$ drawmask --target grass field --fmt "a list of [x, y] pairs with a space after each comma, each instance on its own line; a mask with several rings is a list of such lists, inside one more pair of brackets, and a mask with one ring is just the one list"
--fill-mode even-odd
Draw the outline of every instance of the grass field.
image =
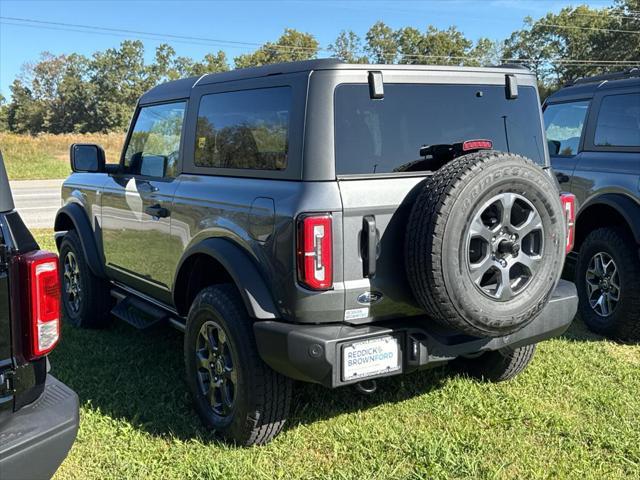
[[[476, 382], [443, 368], [382, 381], [377, 395], [364, 398], [350, 389], [331, 391], [315, 385], [296, 385], [291, 421], [283, 434], [266, 447], [234, 448], [218, 442], [202, 428], [191, 407], [183, 378], [181, 334], [166, 327], [145, 334], [118, 322], [105, 331], [81, 331], [64, 326], [62, 343], [51, 356], [53, 373], [77, 391], [81, 401], [81, 424], [78, 440], [55, 479], [103, 479], [142, 478], [158, 479], [277, 478], [367, 479], [410, 478], [553, 478], [640, 478], [640, 346], [612, 343], [589, 333], [577, 321], [564, 336], [541, 344], [530, 368], [513, 382], [495, 385]], [[43, 246], [53, 248], [50, 231], [36, 232]]]
[[72, 143], [98, 143], [105, 149], [108, 162], [117, 162], [125, 135], [120, 133], [100, 134], [74, 134], [60, 135], [42, 134], [35, 136], [6, 133], [0, 133], [0, 146], [10, 180], [53, 179], [65, 178], [70, 173], [69, 158], [69, 148]]

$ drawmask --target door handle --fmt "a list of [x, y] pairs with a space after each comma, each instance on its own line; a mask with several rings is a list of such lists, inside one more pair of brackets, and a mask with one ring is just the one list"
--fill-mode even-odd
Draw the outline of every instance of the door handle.
[[371, 215], [363, 217], [363, 224], [361, 242], [361, 251], [363, 263], [363, 274], [365, 278], [373, 278], [376, 273], [377, 251], [377, 233], [375, 217]]
[[556, 172], [556, 177], [559, 183], [567, 183], [570, 181], [570, 177], [564, 173], [558, 172], [557, 174]]
[[158, 204], [151, 206], [145, 208], [145, 213], [155, 218], [166, 218], [170, 216], [170, 211], [166, 208], [163, 207]]

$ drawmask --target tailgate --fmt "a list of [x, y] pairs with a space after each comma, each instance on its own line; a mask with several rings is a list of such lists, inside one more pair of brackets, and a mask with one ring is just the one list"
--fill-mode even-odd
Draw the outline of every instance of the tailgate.
[[[339, 180], [343, 208], [344, 268], [345, 294], [345, 319], [351, 323], [362, 323], [367, 321], [416, 315], [424, 313], [415, 302], [405, 274], [404, 257], [405, 243], [405, 232], [412, 206], [424, 176], [412, 177], [396, 177], [390, 178]], [[366, 218], [374, 221], [376, 232], [375, 238], [377, 255], [375, 263], [375, 275], [370, 277], [365, 276], [365, 261], [368, 241], [373, 238], [362, 225]]]

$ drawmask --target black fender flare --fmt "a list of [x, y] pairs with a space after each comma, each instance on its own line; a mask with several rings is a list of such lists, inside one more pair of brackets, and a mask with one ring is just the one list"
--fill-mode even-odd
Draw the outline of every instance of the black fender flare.
[[206, 254], [221, 264], [232, 278], [243, 300], [248, 312], [251, 317], [261, 320], [276, 319], [280, 316], [269, 288], [255, 263], [248, 254], [233, 242], [223, 238], [208, 238], [190, 247], [183, 255], [176, 270], [173, 290], [174, 302], [177, 306], [176, 289], [177, 282], [184, 263], [195, 254]]
[[[93, 274], [101, 278], [106, 278], [104, 266], [104, 259], [100, 253], [97, 245], [94, 231], [83, 207], [74, 203], [69, 203], [61, 208], [56, 215], [54, 226], [54, 232], [68, 231], [64, 218], [68, 217], [77, 233], [83, 248], [85, 259]], [[61, 237], [56, 237], [56, 242], [59, 249]]]
[[592, 206], [603, 205], [610, 207], [619, 213], [624, 219], [628, 225], [637, 243], [640, 243], [640, 204], [636, 201], [626, 195], [617, 193], [607, 193], [592, 199], [586, 203], [581, 207], [576, 219], [576, 223], [580, 224], [580, 216]]

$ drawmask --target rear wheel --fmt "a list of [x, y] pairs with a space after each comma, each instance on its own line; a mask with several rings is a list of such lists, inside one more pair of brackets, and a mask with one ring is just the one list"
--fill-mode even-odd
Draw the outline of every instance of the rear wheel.
[[65, 234], [60, 245], [60, 265], [62, 292], [62, 302], [66, 320], [76, 327], [89, 328], [100, 328], [110, 324], [110, 304], [109, 289], [106, 282], [92, 273], [85, 259], [83, 248], [77, 233], [72, 230]]
[[276, 436], [283, 428], [289, 411], [292, 392], [292, 381], [277, 373], [264, 363], [258, 354], [253, 331], [253, 324], [236, 289], [230, 285], [219, 285], [206, 288], [195, 299], [189, 313], [185, 338], [184, 349], [187, 382], [193, 398], [195, 407], [204, 424], [218, 433], [228, 441], [245, 446], [264, 444]]
[[508, 347], [495, 351], [485, 353], [478, 357], [465, 359], [466, 358], [457, 359], [455, 363], [459, 370], [477, 379], [493, 382], [498, 382], [510, 380], [522, 372], [529, 364], [533, 358], [537, 346], [533, 344], [522, 347], [513, 349]]
[[582, 243], [579, 256], [575, 279], [579, 296], [579, 310], [580, 316], [587, 326], [596, 333], [623, 340], [640, 340], [640, 259], [638, 255], [638, 245], [625, 230], [618, 228], [601, 228], [591, 232]]

